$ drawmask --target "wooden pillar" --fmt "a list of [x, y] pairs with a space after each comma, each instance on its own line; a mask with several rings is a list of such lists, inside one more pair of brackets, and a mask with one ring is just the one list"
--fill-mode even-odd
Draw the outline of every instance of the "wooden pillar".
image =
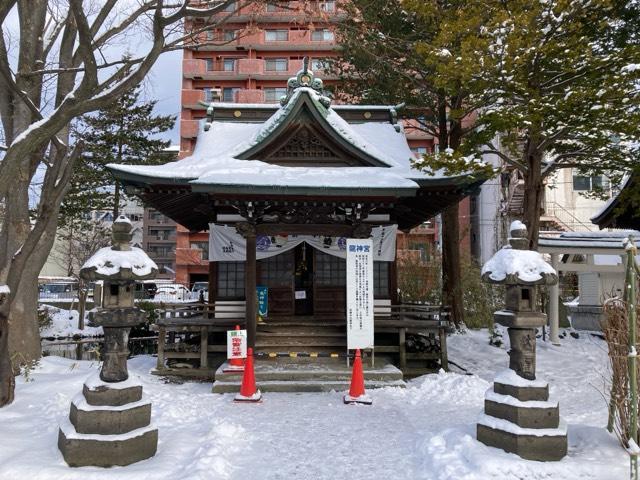
[[239, 223], [236, 227], [237, 231], [246, 239], [245, 281], [245, 317], [247, 333], [247, 343], [249, 348], [255, 348], [257, 313], [257, 306], [256, 285], [257, 281], [256, 262], [256, 230], [255, 225], [248, 223]]
[[161, 325], [158, 329], [158, 338], [157, 361], [157, 367], [156, 365], [157, 370], [162, 370], [165, 366], [165, 350], [166, 332], [166, 328]]
[[217, 297], [218, 271], [218, 262], [209, 261], [209, 279], [208, 298], [207, 302], [209, 306], [208, 311], [208, 317], [213, 319], [215, 310], [215, 304]]
[[[559, 296], [560, 292], [559, 283], [559, 279], [557, 283], [549, 287], [549, 311], [550, 339], [554, 345], [560, 345], [559, 332]], [[559, 263], [558, 253], [551, 253], [551, 265], [558, 274], [559, 275], [558, 269]]]

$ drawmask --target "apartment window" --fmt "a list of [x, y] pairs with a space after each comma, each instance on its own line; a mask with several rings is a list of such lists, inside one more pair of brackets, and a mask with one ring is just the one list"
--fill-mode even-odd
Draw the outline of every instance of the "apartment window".
[[601, 175], [593, 176], [573, 175], [573, 191], [580, 191], [605, 190], [609, 188], [609, 179]]
[[218, 268], [217, 291], [218, 298], [223, 299], [240, 299], [244, 298], [245, 290], [244, 291], [245, 262], [218, 262], [217, 265]]
[[334, 39], [334, 34], [331, 30], [325, 29], [319, 29], [311, 32], [311, 40], [314, 41], [333, 41]]
[[311, 70], [317, 72], [321, 72], [328, 68], [327, 62], [325, 60], [319, 59], [313, 59], [311, 62]]
[[274, 12], [278, 11], [278, 5], [273, 3], [268, 3], [266, 7], [266, 11], [269, 12]]
[[320, 8], [322, 11], [329, 12], [334, 12], [335, 10], [335, 1], [324, 1], [320, 2]]
[[205, 101], [208, 102], [213, 102], [214, 100], [214, 91], [213, 89], [209, 87], [204, 87], [203, 90], [205, 94]]
[[224, 11], [227, 12], [232, 12], [236, 10], [236, 2], [233, 2], [228, 5], [224, 7]]
[[275, 71], [282, 72], [288, 70], [288, 59], [284, 58], [266, 58], [265, 61], [265, 71]]
[[409, 242], [409, 250], [418, 252], [419, 258], [420, 261], [425, 262], [429, 260], [430, 256], [430, 252], [428, 243], [423, 242]]
[[230, 58], [227, 58], [223, 59], [223, 71], [230, 72], [231, 72], [235, 71], [236, 59]]
[[265, 33], [265, 41], [287, 41], [289, 32], [288, 30], [281, 29], [283, 30], [266, 30]]
[[207, 30], [206, 33], [206, 39], [209, 41], [211, 41], [215, 39], [215, 34], [213, 30]]
[[152, 257], [161, 258], [165, 258], [173, 256], [173, 246], [169, 245], [152, 245], [150, 244], [148, 248], [149, 252]]
[[223, 40], [229, 42], [227, 41], [232, 41], [236, 39], [236, 31], [234, 30], [225, 30], [223, 33]]
[[201, 252], [201, 259], [204, 260], [208, 260], [209, 258], [209, 245], [208, 241], [199, 241], [197, 242], [191, 242], [190, 246], [192, 250], [193, 249], [200, 250]]
[[171, 236], [172, 230], [168, 229], [162, 229], [150, 228], [149, 231], [149, 236], [158, 240], [169, 240]]
[[205, 58], [206, 64], [206, 70], [209, 71], [213, 71], [214, 69], [214, 60], [211, 58], [207, 58], [206, 60]]
[[421, 158], [428, 153], [428, 151], [427, 147], [412, 147], [411, 150], [416, 158]]
[[226, 87], [224, 88], [223, 89], [223, 101], [226, 102], [234, 102], [235, 100], [235, 94], [241, 89], [238, 87]]
[[268, 87], [264, 89], [264, 94], [265, 102], [275, 102], [279, 101], [280, 97], [286, 95], [287, 89], [279, 87]]

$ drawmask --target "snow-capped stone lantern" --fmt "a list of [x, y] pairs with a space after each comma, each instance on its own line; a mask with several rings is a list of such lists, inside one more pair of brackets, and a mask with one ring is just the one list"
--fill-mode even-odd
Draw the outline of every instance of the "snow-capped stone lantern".
[[488, 283], [506, 285], [505, 308], [494, 313], [495, 322], [507, 327], [511, 346], [509, 368], [495, 377], [493, 386], [485, 393], [485, 412], [477, 426], [477, 439], [483, 443], [517, 454], [523, 458], [542, 461], [559, 460], [567, 454], [566, 425], [560, 423], [558, 402], [549, 401], [548, 383], [536, 378], [536, 328], [546, 326], [546, 315], [539, 310], [537, 301], [538, 287], [544, 285], [549, 286], [558, 283], [558, 276], [554, 269], [545, 261], [539, 252], [528, 250], [527, 228], [521, 221], [514, 221], [510, 227], [509, 244], [497, 252], [482, 268], [482, 280]]
[[102, 307], [89, 315], [89, 325], [102, 326], [104, 331], [103, 363], [99, 374], [95, 374], [86, 380], [82, 391], [72, 401], [69, 419], [61, 423], [58, 444], [66, 462], [71, 466], [103, 466], [126, 465], [154, 456], [157, 448], [158, 430], [150, 424], [151, 402], [142, 399], [142, 385], [129, 378], [127, 366], [129, 332], [132, 327], [144, 322], [146, 313], [134, 306], [135, 282], [153, 278], [158, 274], [158, 268], [142, 249], [131, 247], [132, 223], [124, 216], [119, 216], [112, 225], [112, 245], [99, 250], [81, 267], [80, 274], [83, 279], [89, 281], [103, 280], [102, 294], [103, 298]]

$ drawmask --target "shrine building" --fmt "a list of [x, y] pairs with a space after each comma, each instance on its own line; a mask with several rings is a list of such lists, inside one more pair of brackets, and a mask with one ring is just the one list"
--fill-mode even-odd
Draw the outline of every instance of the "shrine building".
[[210, 230], [208, 305], [241, 304], [250, 346], [255, 346], [258, 333], [256, 295], [245, 303], [245, 292], [255, 292], [258, 285], [268, 287], [268, 324], [278, 321], [345, 321], [346, 276], [345, 271], [345, 238], [374, 238], [374, 295], [378, 305], [397, 305], [395, 231], [409, 231], [477, 190], [484, 179], [468, 174], [456, 176], [430, 175], [412, 168], [412, 154], [393, 106], [371, 105], [332, 105], [320, 81], [306, 66], [288, 82], [287, 93], [278, 105], [221, 103], [210, 104], [192, 156], [159, 166], [108, 165], [117, 180], [148, 205], [193, 231]]

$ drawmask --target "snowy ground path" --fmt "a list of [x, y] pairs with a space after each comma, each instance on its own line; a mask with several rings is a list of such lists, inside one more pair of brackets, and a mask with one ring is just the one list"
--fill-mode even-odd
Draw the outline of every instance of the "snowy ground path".
[[67, 467], [57, 449], [57, 421], [68, 414], [71, 398], [80, 391], [83, 380], [99, 365], [48, 356], [31, 375], [32, 382], [19, 377], [15, 404], [0, 410], [0, 480], [75, 479], [223, 479], [246, 480], [366, 478], [376, 480], [406, 479], [449, 480], [537, 480], [588, 479], [611, 480], [627, 477], [628, 456], [602, 427], [606, 422], [606, 405], [600, 393], [606, 362], [604, 342], [588, 335], [563, 340], [563, 347], [540, 344], [538, 351], [539, 373], [550, 381], [553, 395], [560, 400], [561, 415], [569, 424], [569, 456], [560, 462], [548, 463], [524, 461], [517, 456], [484, 446], [475, 440], [475, 422], [482, 410], [484, 394], [495, 372], [507, 366], [506, 350], [487, 346], [487, 331], [472, 331], [465, 335], [453, 335], [450, 340], [450, 358], [477, 375], [465, 375], [454, 373], [428, 375], [412, 381], [406, 389], [390, 388], [368, 392], [374, 399], [373, 406], [343, 406], [341, 393], [305, 394], [265, 394], [263, 404], [233, 404], [231, 395], [211, 395], [209, 383], [168, 384], [147, 373], [156, 360], [145, 355], [130, 360], [131, 373], [142, 381], [146, 393], [153, 403], [153, 418], [161, 434], [156, 457], [127, 467], [108, 469]]

